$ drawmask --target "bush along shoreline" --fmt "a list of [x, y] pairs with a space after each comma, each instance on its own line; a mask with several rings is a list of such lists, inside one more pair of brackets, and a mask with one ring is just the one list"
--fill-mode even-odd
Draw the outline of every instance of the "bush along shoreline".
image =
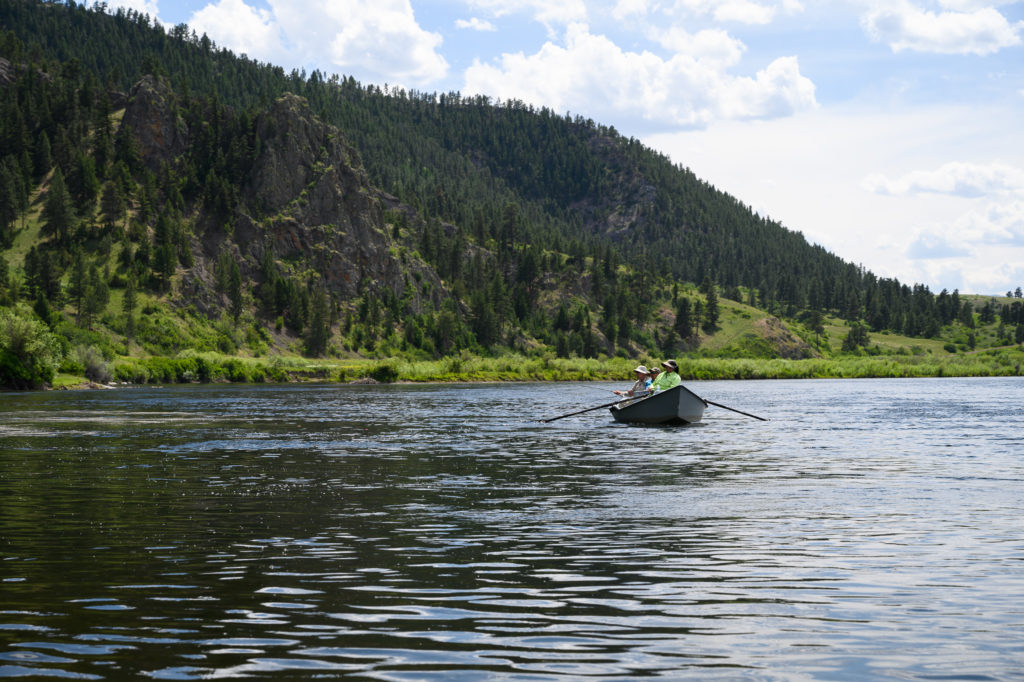
[[[295, 357], [247, 358], [208, 353], [185, 352], [175, 357], [118, 358], [106, 364], [94, 353], [76, 349], [47, 385], [53, 388], [76, 388], [184, 384], [344, 383], [353, 384], [495, 382], [598, 381], [627, 381], [636, 362], [622, 358], [588, 359], [521, 356], [485, 357], [467, 355], [434, 360], [381, 359], [311, 360]], [[1024, 376], [1024, 349], [1014, 348], [945, 357], [919, 356], [883, 356], [788, 360], [784, 359], [761, 359], [679, 358], [680, 373], [685, 380], [760, 380], [783, 379], [976, 377]], [[658, 358], [639, 358], [641, 362], [657, 364]]]

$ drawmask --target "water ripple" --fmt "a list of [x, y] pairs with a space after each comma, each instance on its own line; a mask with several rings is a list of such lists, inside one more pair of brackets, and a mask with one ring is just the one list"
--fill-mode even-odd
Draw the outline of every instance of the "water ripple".
[[704, 426], [682, 429], [628, 427], [599, 412], [543, 425], [529, 420], [595, 401], [595, 385], [190, 387], [19, 396], [0, 405], [0, 536], [5, 546], [0, 568], [0, 677], [203, 679], [209, 677], [544, 680], [654, 676], [702, 679], [1011, 679], [1024, 669], [1024, 608], [1009, 596], [1024, 592], [1024, 544], [1021, 539], [1024, 434], [1015, 427], [1024, 389], [1019, 379], [843, 382], [716, 382], [694, 385], [700, 395], [772, 417], [766, 424], [709, 409]]

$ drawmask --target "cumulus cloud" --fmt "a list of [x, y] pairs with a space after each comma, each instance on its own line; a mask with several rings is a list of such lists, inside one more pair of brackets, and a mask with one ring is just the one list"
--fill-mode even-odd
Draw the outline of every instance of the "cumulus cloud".
[[944, 259], [964, 257], [970, 257], [972, 253], [968, 245], [959, 240], [951, 240], [946, 234], [927, 231], [921, 231], [906, 250], [907, 257], [916, 260], [923, 260]]
[[752, 2], [742, 0], [723, 3], [716, 8], [714, 15], [717, 21], [729, 21], [750, 24], [767, 24], [772, 22], [778, 9], [773, 6], [767, 6]]
[[1002, 194], [1015, 194], [1024, 196], [1024, 170], [1004, 163], [981, 164], [958, 162], [949, 162], [934, 170], [914, 171], [894, 180], [879, 174], [868, 176], [861, 185], [873, 193], [897, 196], [930, 193], [951, 195], [969, 198]]
[[486, 10], [497, 16], [504, 16], [512, 14], [527, 13], [532, 15], [534, 19], [547, 27], [550, 33], [558, 27], [562, 27], [574, 22], [585, 21], [587, 17], [587, 9], [583, 0], [565, 0], [561, 2], [552, 2], [548, 0], [469, 0], [470, 6]]
[[[347, 0], [343, 2], [328, 0], [270, 0], [272, 9], [290, 40], [315, 55], [328, 55], [332, 65], [343, 71], [356, 70], [379, 80], [408, 81], [423, 83], [436, 82], [447, 74], [448, 64], [438, 51], [442, 41], [441, 35], [423, 30], [417, 23], [409, 0]], [[310, 16], [316, 17], [316, 22], [310, 22]]]
[[270, 12], [266, 10], [258, 10], [247, 5], [241, 0], [222, 0], [217, 4], [208, 5], [194, 14], [189, 23], [192, 29], [197, 33], [215, 37], [215, 42], [229, 48], [235, 52], [265, 59], [276, 55], [280, 52], [281, 40], [279, 31]]
[[803, 10], [802, 4], [797, 0], [783, 0], [779, 2], [756, 2], [752, 0], [676, 0], [675, 9], [699, 16], [704, 15], [713, 17], [716, 21], [752, 24], [767, 24], [772, 22], [780, 11], [787, 13], [793, 13]]
[[107, 0], [108, 7], [112, 10], [119, 8], [136, 11], [143, 14], [148, 14], [151, 18], [156, 19], [158, 12], [158, 4], [157, 0]]
[[930, 53], [988, 55], [1005, 48], [1022, 44], [1020, 34], [1024, 28], [1024, 22], [1010, 23], [1003, 14], [991, 6], [975, 7], [976, 3], [960, 1], [943, 3], [948, 7], [965, 8], [959, 11], [929, 12], [905, 0], [877, 6], [862, 17], [862, 27], [873, 40], [888, 43], [894, 52], [907, 50]]
[[914, 260], [955, 262], [957, 267], [963, 270], [965, 279], [973, 291], [982, 291], [1000, 287], [1010, 280], [1003, 275], [996, 276], [993, 271], [1015, 267], [1020, 269], [1021, 257], [1024, 253], [1024, 201], [1014, 200], [1005, 203], [993, 202], [959, 217], [948, 224], [931, 226], [918, 231], [906, 251], [906, 256]]
[[[775, 60], [753, 77], [729, 75], [723, 67], [723, 62], [680, 53], [666, 59], [647, 51], [639, 52], [624, 51], [605, 36], [591, 34], [585, 25], [572, 25], [567, 32], [564, 47], [549, 41], [535, 54], [505, 54], [495, 63], [476, 62], [466, 71], [464, 91], [522, 100], [561, 112], [571, 110], [605, 120], [633, 117], [663, 125], [701, 127], [714, 120], [770, 118], [816, 107], [814, 83], [800, 74], [796, 57], [783, 57]], [[726, 66], [734, 56], [725, 55]]]
[[613, 18], [620, 21], [631, 16], [646, 16], [650, 10], [650, 4], [649, 0], [617, 0], [616, 4], [612, 11]]
[[476, 17], [466, 20], [460, 19], [455, 22], [456, 27], [460, 29], [465, 29], [488, 32], [492, 32], [497, 30], [494, 24], [490, 22]]
[[328, 65], [361, 78], [377, 81], [424, 84], [437, 82], [448, 74], [448, 63], [440, 53], [441, 35], [422, 29], [417, 22], [409, 0], [269, 0], [269, 10], [260, 10], [246, 4], [245, 0], [220, 0], [195, 12], [188, 23], [198, 32], [205, 32], [219, 44], [255, 58], [293, 65], [313, 64]]
[[716, 29], [702, 30], [695, 34], [691, 34], [680, 27], [676, 26], [663, 31], [653, 30], [652, 37], [663, 47], [676, 54], [687, 55], [703, 62], [717, 64], [721, 68], [727, 68], [738, 63], [747, 48], [740, 40], [733, 38], [725, 31]]
[[1024, 201], [1015, 200], [1003, 203], [991, 203], [978, 211], [972, 212], [961, 218], [954, 227], [957, 233], [968, 239], [988, 244], [1024, 247]]

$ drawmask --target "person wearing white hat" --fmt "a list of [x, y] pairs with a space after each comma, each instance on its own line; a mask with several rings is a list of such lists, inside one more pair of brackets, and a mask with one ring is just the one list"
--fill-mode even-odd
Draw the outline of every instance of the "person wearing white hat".
[[649, 371], [645, 366], [641, 364], [634, 369], [636, 376], [636, 380], [631, 388], [625, 391], [618, 390], [612, 391], [617, 395], [628, 397], [645, 393], [650, 384]]

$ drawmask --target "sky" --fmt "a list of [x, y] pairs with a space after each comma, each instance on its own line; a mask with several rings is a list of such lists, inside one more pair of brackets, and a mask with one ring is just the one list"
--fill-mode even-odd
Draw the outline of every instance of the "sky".
[[1024, 0], [322, 0], [108, 0], [108, 5], [143, 11], [168, 26], [183, 23], [232, 51], [286, 68], [351, 76], [363, 83], [518, 100], [590, 119], [638, 139], [763, 215], [882, 277], [967, 293], [1001, 295], [1024, 285]]

